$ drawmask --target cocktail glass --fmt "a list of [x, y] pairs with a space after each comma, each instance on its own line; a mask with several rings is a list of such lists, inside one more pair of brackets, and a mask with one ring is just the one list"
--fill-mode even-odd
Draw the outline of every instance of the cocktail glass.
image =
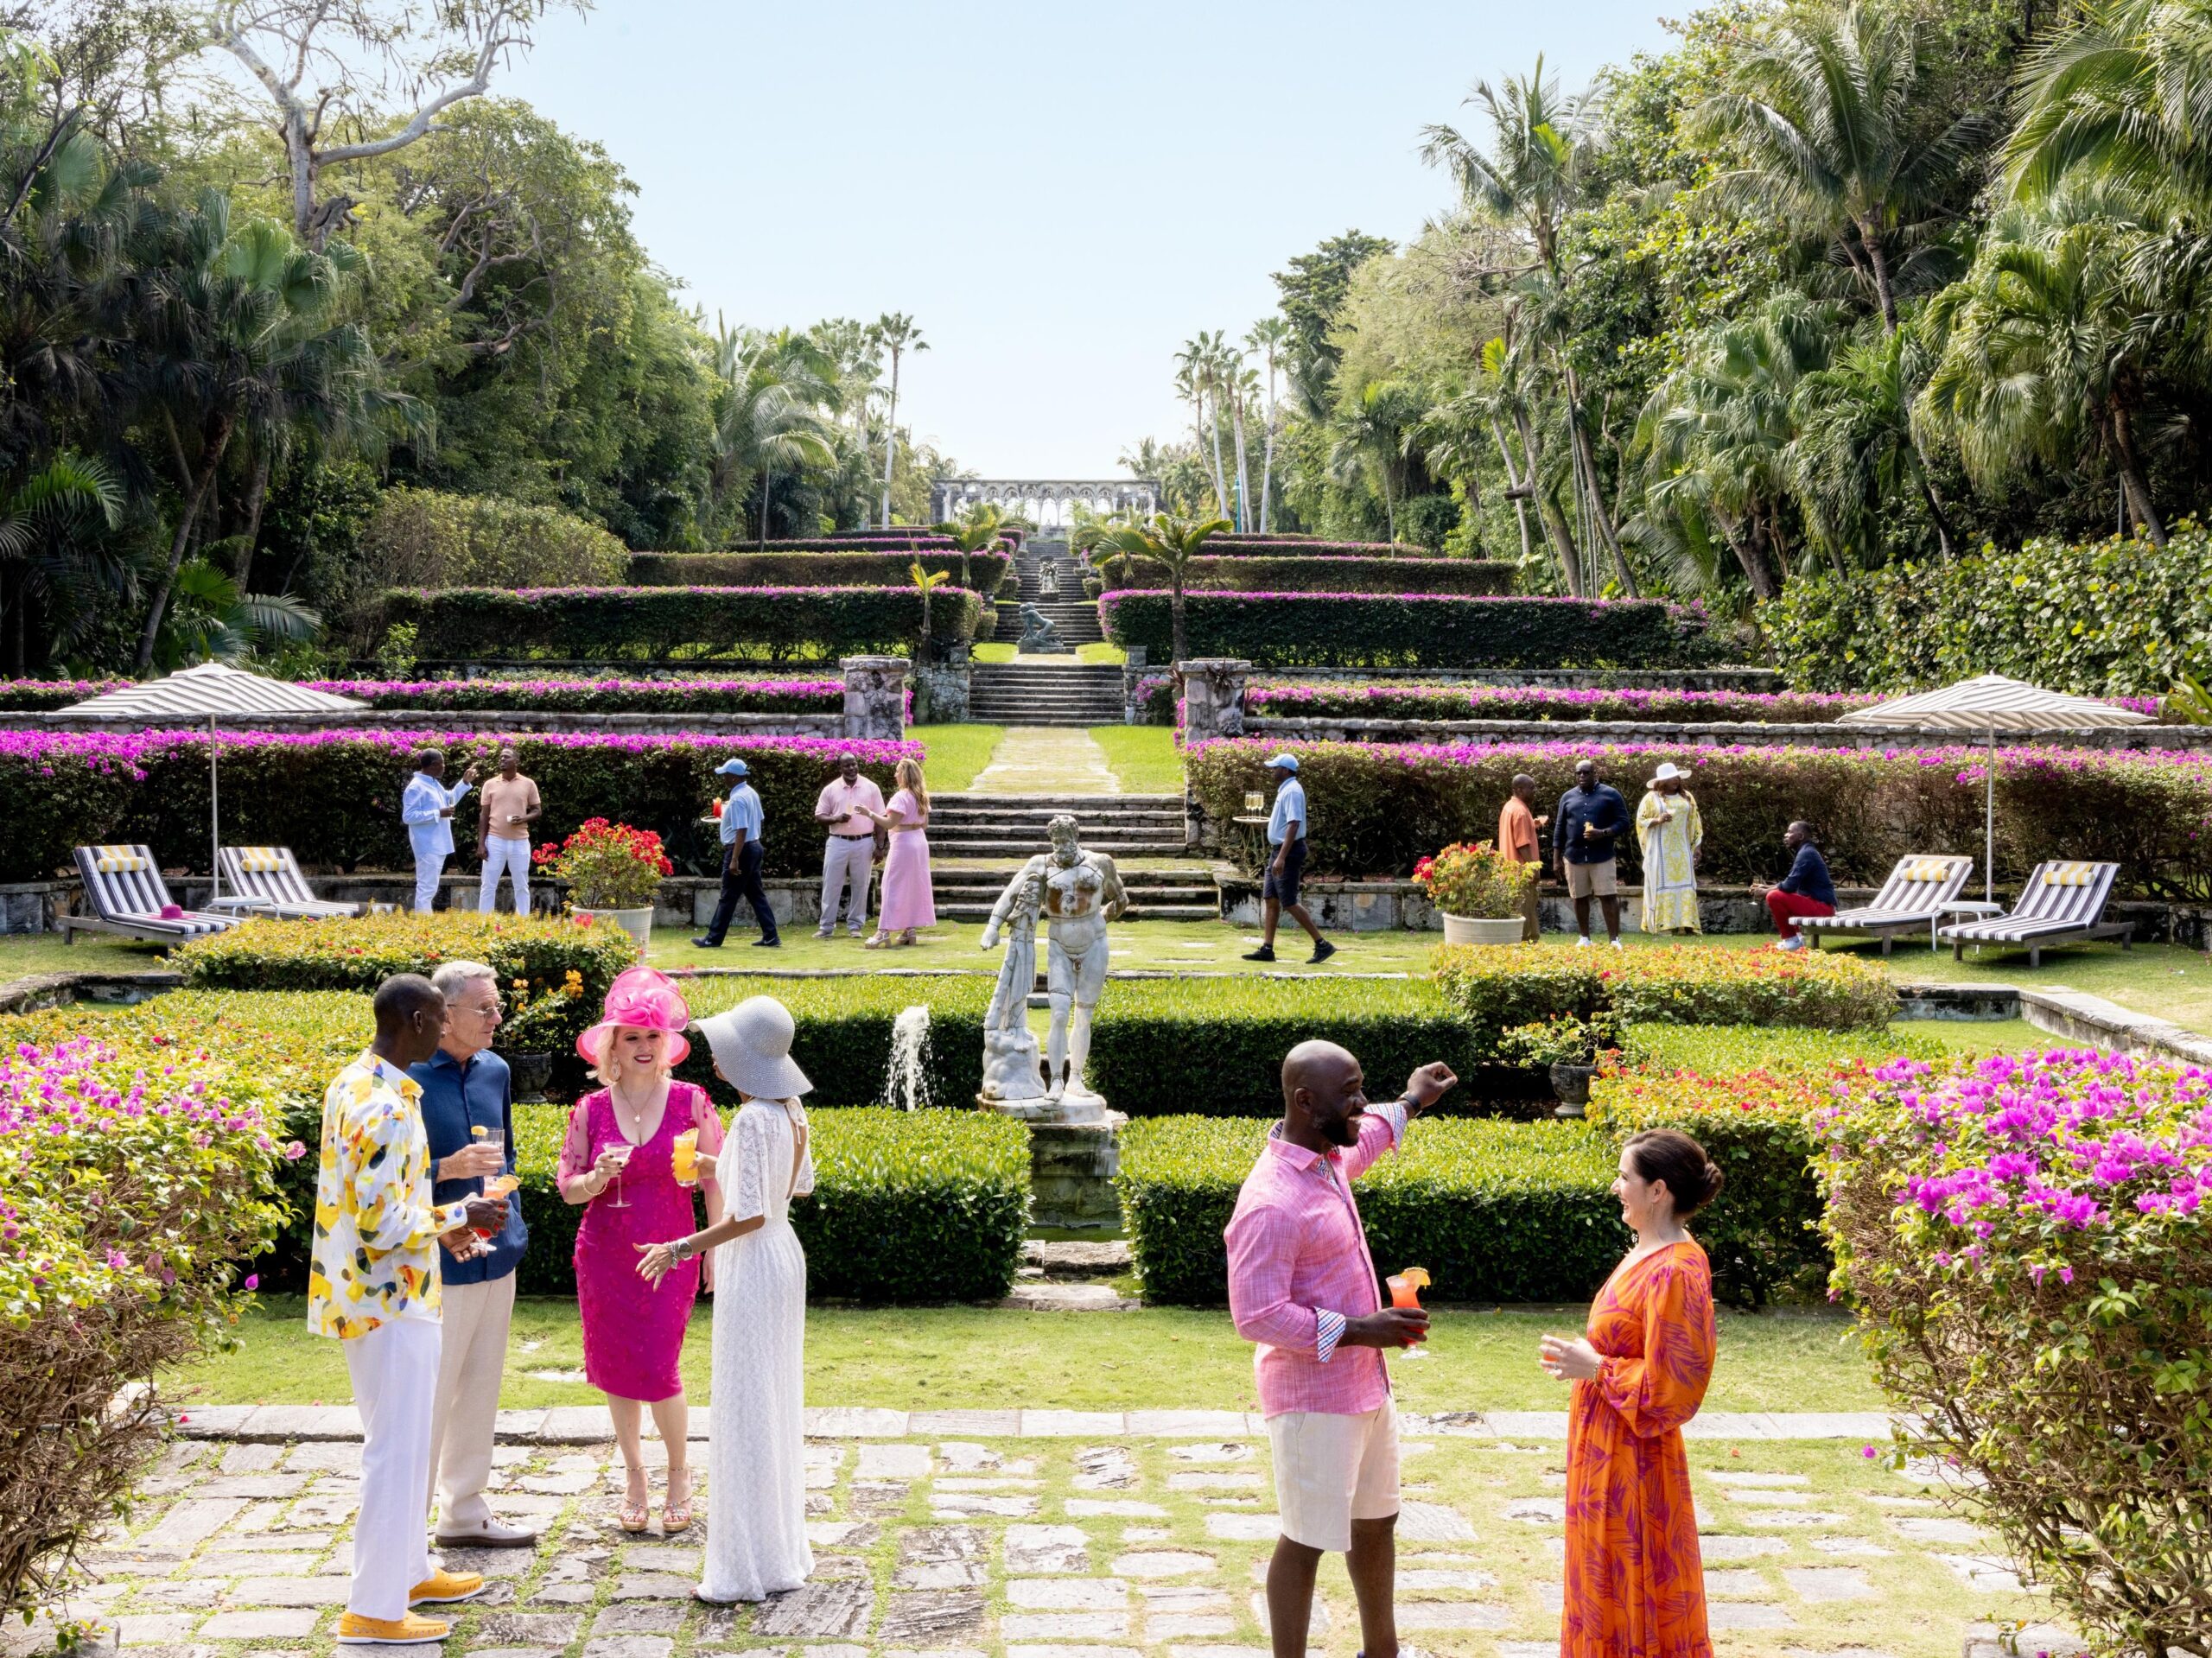
[[[1392, 1305], [1397, 1309], [1420, 1310], [1419, 1291], [1430, 1286], [1431, 1277], [1425, 1268], [1414, 1267], [1386, 1279], [1386, 1284], [1391, 1293]], [[1408, 1360], [1421, 1360], [1430, 1356], [1419, 1344], [1402, 1349], [1402, 1356]], [[1424, 1336], [1415, 1336], [1413, 1340], [1417, 1344], [1426, 1339]]]
[[630, 1207], [623, 1195], [621, 1172], [632, 1156], [634, 1147], [625, 1144], [608, 1147], [617, 1159], [615, 1166], [615, 1196], [609, 1204], [609, 1208], [626, 1208]]
[[[503, 1202], [518, 1187], [518, 1177], [511, 1174], [503, 1173], [486, 1180], [483, 1196]], [[496, 1236], [504, 1229], [505, 1217], [499, 1223], [488, 1226], [478, 1226], [474, 1229], [480, 1236], [488, 1239]]]
[[677, 1135], [673, 1141], [672, 1172], [677, 1184], [688, 1187], [696, 1185], [697, 1178], [697, 1165], [696, 1161], [698, 1131], [694, 1128], [686, 1130]]

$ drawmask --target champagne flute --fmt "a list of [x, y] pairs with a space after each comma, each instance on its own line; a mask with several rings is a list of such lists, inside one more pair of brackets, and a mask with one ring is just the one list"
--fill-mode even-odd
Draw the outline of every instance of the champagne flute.
[[613, 1153], [617, 1159], [615, 1166], [615, 1197], [608, 1206], [612, 1208], [631, 1208], [623, 1195], [621, 1172], [635, 1148], [625, 1142], [608, 1146], [607, 1150]]
[[[1420, 1310], [1419, 1291], [1431, 1284], [1430, 1275], [1424, 1267], [1414, 1267], [1387, 1279], [1386, 1283], [1391, 1293], [1392, 1305], [1397, 1309]], [[1415, 1337], [1415, 1344], [1402, 1349], [1402, 1356], [1408, 1361], [1427, 1359], [1430, 1355], [1419, 1344], [1426, 1337]]]

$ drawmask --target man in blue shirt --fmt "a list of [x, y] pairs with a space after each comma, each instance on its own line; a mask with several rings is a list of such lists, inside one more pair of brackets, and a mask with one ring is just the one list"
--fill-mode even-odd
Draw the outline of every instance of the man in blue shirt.
[[1554, 816], [1554, 845], [1576, 917], [1580, 948], [1590, 947], [1590, 904], [1592, 897], [1599, 899], [1611, 947], [1621, 950], [1616, 861], [1618, 838], [1630, 828], [1630, 819], [1624, 799], [1617, 790], [1600, 782], [1596, 761], [1586, 758], [1576, 763], [1576, 785], [1561, 797]]
[[780, 942], [776, 921], [761, 881], [763, 810], [759, 796], [747, 780], [750, 770], [744, 760], [734, 758], [717, 768], [717, 774], [736, 778], [720, 816], [720, 836], [725, 849], [719, 900], [705, 933], [691, 941], [696, 949], [721, 948], [741, 896], [750, 903], [760, 931], [754, 946], [777, 948]]
[[1263, 888], [1263, 943], [1243, 959], [1258, 962], [1274, 962], [1274, 944], [1281, 913], [1287, 909], [1312, 938], [1314, 946], [1308, 964], [1322, 963], [1336, 952], [1336, 947], [1324, 937], [1299, 898], [1306, 850], [1306, 804], [1296, 758], [1284, 752], [1268, 761], [1270, 776], [1277, 786], [1268, 830], [1271, 852]]
[[[443, 1320], [439, 1374], [432, 1409], [429, 1493], [437, 1506], [436, 1540], [442, 1547], [525, 1547], [536, 1543], [537, 1533], [497, 1521], [483, 1496], [493, 1466], [496, 1420], [519, 1263], [528, 1240], [518, 1193], [508, 1194], [505, 1227], [489, 1241], [489, 1251], [464, 1261], [444, 1251], [440, 1257]], [[432, 1161], [434, 1199], [450, 1204], [484, 1191], [486, 1177], [515, 1172], [516, 1157], [509, 1066], [490, 1046], [503, 1015], [496, 972], [480, 962], [453, 961], [440, 966], [431, 982], [446, 997], [446, 1022], [438, 1051], [408, 1071], [422, 1089], [420, 1109]]]
[[468, 792], [479, 772], [472, 763], [458, 783], [449, 788], [442, 783], [445, 762], [442, 751], [427, 747], [415, 755], [416, 771], [405, 786], [400, 816], [409, 832], [416, 870], [415, 912], [428, 914], [432, 909], [446, 860], [454, 851], [451, 822], [457, 803]]
[[1793, 855], [1791, 867], [1783, 881], [1770, 887], [1754, 885], [1753, 891], [1761, 893], [1780, 937], [1777, 948], [1785, 952], [1806, 949], [1806, 941], [1796, 924], [1799, 918], [1833, 916], [1835, 912], [1835, 891], [1825, 861], [1815, 844], [1812, 826], [1804, 820], [1794, 820], [1787, 828], [1783, 845]]

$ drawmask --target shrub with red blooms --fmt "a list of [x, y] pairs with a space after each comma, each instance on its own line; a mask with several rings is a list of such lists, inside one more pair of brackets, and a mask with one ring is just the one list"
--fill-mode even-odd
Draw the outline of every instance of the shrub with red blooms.
[[1881, 1382], [1900, 1409], [1902, 1450], [1950, 1463], [1981, 1482], [1961, 1493], [2092, 1638], [2113, 1651], [2212, 1653], [2212, 1071], [2143, 1057], [2082, 1051], [1994, 1057], [1952, 1074], [1901, 1060], [1849, 1088], [1823, 1125], [1826, 1230], [1836, 1260], [1832, 1292], [1854, 1307]]
[[160, 1059], [79, 1038], [45, 1047], [25, 1044], [0, 1058], [0, 1618], [36, 1610], [67, 1581], [80, 1549], [128, 1501], [166, 1426], [161, 1382], [178, 1366], [226, 1342], [243, 1293], [257, 1286], [234, 1266], [265, 1247], [283, 1217], [274, 1199], [276, 1168], [304, 1147], [277, 1143], [259, 1100], [219, 1094], [207, 1054], [176, 1050]]
[[658, 834], [594, 816], [558, 845], [542, 844], [534, 850], [531, 861], [571, 887], [571, 902], [575, 908], [594, 910], [632, 909], [651, 905], [662, 878], [675, 873]]

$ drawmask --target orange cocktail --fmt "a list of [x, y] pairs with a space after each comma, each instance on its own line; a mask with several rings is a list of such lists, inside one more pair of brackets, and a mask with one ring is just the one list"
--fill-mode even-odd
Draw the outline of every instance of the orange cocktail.
[[697, 1128], [691, 1128], [680, 1133], [674, 1140], [671, 1159], [673, 1177], [679, 1185], [690, 1187], [697, 1181]]
[[[1392, 1305], [1396, 1308], [1420, 1311], [1419, 1292], [1431, 1285], [1431, 1277], [1425, 1268], [1414, 1267], [1386, 1279], [1386, 1284], [1390, 1292]], [[1405, 1350], [1405, 1356], [1409, 1359], [1424, 1358], [1427, 1355], [1415, 1347]], [[1425, 1335], [1415, 1335], [1412, 1339], [1416, 1343], [1425, 1340]]]
[[[503, 1173], [486, 1180], [482, 1194], [486, 1197], [504, 1202], [519, 1185], [518, 1177], [513, 1174]], [[480, 1237], [489, 1238], [498, 1236], [505, 1228], [504, 1217], [500, 1223], [488, 1227], [480, 1225], [474, 1229]]]

